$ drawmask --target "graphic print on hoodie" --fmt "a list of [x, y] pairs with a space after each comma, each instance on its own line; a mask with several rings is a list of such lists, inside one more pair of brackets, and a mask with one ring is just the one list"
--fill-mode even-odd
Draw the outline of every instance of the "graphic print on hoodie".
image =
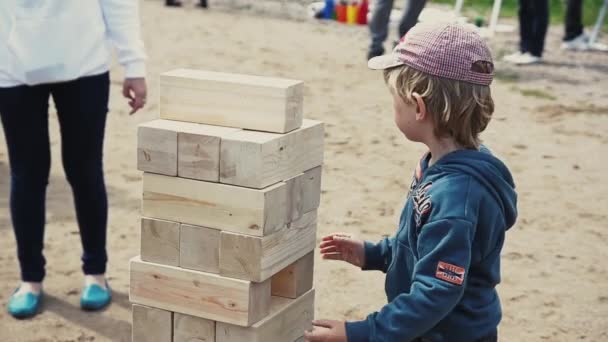
[[399, 228], [395, 236], [384, 239], [377, 244], [366, 242], [366, 269], [386, 272], [385, 290], [389, 301], [380, 311], [370, 314], [366, 320], [346, 323], [348, 342], [370, 341], [405, 342], [420, 337], [435, 341], [457, 341], [469, 342], [494, 334], [501, 318], [500, 302], [495, 287], [500, 281], [500, 255], [506, 232], [515, 222], [517, 215], [515, 186], [508, 168], [484, 147], [479, 150], [461, 150], [450, 153], [429, 167], [430, 154], [425, 156], [417, 169], [400, 219]]

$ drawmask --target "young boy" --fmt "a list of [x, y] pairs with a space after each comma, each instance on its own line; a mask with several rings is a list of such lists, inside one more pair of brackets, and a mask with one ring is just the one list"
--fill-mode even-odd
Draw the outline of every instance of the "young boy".
[[480, 144], [479, 135], [487, 126], [494, 109], [489, 86], [493, 77], [493, 65], [490, 50], [477, 33], [464, 26], [449, 23], [416, 25], [390, 55], [373, 58], [369, 63], [370, 68], [384, 70], [384, 77], [393, 95], [395, 123], [409, 141], [424, 143], [429, 150], [416, 169], [396, 235], [374, 244], [356, 240], [339, 233], [324, 237], [320, 246], [323, 259], [342, 260], [367, 270], [379, 270], [386, 273], [385, 289], [389, 303], [363, 321], [345, 322], [325, 320], [315, 321], [313, 331], [306, 333], [305, 341], [349, 342], [378, 341], [402, 342], [409, 341], [441, 341], [484, 342], [497, 340], [497, 327], [501, 318], [501, 307], [495, 286], [500, 282], [500, 255], [506, 231], [514, 224], [517, 213], [513, 179], [507, 167]]

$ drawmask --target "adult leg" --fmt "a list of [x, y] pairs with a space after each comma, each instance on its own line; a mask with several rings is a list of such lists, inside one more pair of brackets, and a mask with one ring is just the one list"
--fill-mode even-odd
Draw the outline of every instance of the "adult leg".
[[388, 29], [390, 16], [393, 6], [393, 0], [377, 0], [375, 3], [371, 19], [369, 24], [369, 28], [371, 37], [371, 43], [369, 47], [369, 53], [368, 57], [384, 54], [383, 44], [388, 35]]
[[45, 200], [50, 168], [50, 148], [48, 128], [48, 106], [49, 92], [47, 86], [22, 86], [7, 88], [0, 88], [0, 114], [8, 149], [11, 177], [10, 206], [12, 221], [17, 244], [17, 252], [21, 270], [22, 281], [40, 283], [45, 278], [45, 259], [43, 255], [43, 248], [45, 217]]
[[399, 37], [401, 38], [418, 22], [418, 18], [425, 6], [427, 0], [407, 0], [404, 9], [403, 15], [398, 30]]
[[532, 37], [534, 17], [533, 7], [536, 0], [519, 0], [519, 11], [520, 41], [520, 52], [523, 53], [529, 52]]
[[582, 0], [568, 0], [567, 5], [565, 17], [565, 32], [564, 41], [568, 41], [578, 37], [583, 33], [582, 16]]
[[547, 31], [549, 22], [549, 7], [548, 0], [534, 0], [533, 3], [534, 21], [532, 27], [532, 38], [530, 41], [529, 52], [534, 56], [538, 57], [542, 57], [545, 41]]
[[108, 72], [98, 76], [85, 77], [74, 81], [53, 85], [51, 93], [56, 104], [61, 131], [62, 143], [62, 158], [66, 177], [72, 188], [83, 250], [82, 260], [84, 273], [88, 275], [105, 274], [107, 261], [106, 244], [106, 239], [108, 204], [103, 172], [103, 144], [106, 118], [108, 110], [109, 86], [109, 77]]

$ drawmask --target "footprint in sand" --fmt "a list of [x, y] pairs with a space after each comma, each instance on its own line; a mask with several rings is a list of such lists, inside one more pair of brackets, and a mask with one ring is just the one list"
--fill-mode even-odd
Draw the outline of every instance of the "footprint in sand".
[[122, 177], [127, 183], [131, 183], [140, 181], [143, 178], [139, 175], [133, 175], [123, 174]]

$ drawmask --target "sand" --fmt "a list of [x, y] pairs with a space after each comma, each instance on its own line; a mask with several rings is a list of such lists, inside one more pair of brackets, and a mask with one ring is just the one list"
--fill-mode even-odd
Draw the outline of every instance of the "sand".
[[[425, 148], [406, 141], [393, 125], [391, 101], [378, 73], [365, 70], [367, 29], [334, 24], [287, 21], [213, 9], [206, 12], [192, 8], [166, 10], [158, 1], [143, 2], [142, 13], [148, 57], [150, 100], [147, 109], [130, 118], [126, 103], [120, 96], [122, 70], [115, 66], [112, 71], [112, 95], [105, 150], [105, 167], [111, 207], [109, 222], [109, 278], [114, 291], [114, 303], [101, 313], [82, 313], [77, 306], [83, 276], [80, 271], [80, 245], [70, 191], [61, 168], [57, 118], [51, 113], [53, 165], [49, 187], [45, 254], [49, 265], [45, 287], [47, 295], [42, 314], [30, 320], [16, 321], [6, 314], [6, 303], [19, 278], [15, 247], [8, 208], [9, 173], [5, 141], [0, 134], [0, 341], [129, 341], [131, 328], [128, 295], [128, 259], [138, 254], [141, 174], [136, 168], [136, 124], [158, 118], [158, 76], [161, 71], [183, 67], [294, 78], [305, 80], [305, 116], [326, 122], [327, 132], [319, 236], [335, 231], [347, 231], [370, 241], [394, 231], [414, 166]], [[493, 87], [497, 110], [488, 130], [483, 135], [484, 140], [511, 168], [518, 186], [520, 215], [516, 226], [509, 232], [503, 253], [501, 293], [504, 315], [500, 328], [501, 341], [607, 341], [608, 333], [608, 162], [608, 54], [561, 52], [559, 48], [562, 26], [551, 27], [545, 65], [515, 68], [498, 63], [499, 76]], [[320, 261], [317, 256], [315, 285], [318, 291], [316, 317], [321, 318], [357, 320], [384, 305], [383, 274], [376, 272], [363, 273], [346, 264]], [[496, 55], [503, 55], [516, 47], [517, 35], [500, 35], [491, 41]]]

